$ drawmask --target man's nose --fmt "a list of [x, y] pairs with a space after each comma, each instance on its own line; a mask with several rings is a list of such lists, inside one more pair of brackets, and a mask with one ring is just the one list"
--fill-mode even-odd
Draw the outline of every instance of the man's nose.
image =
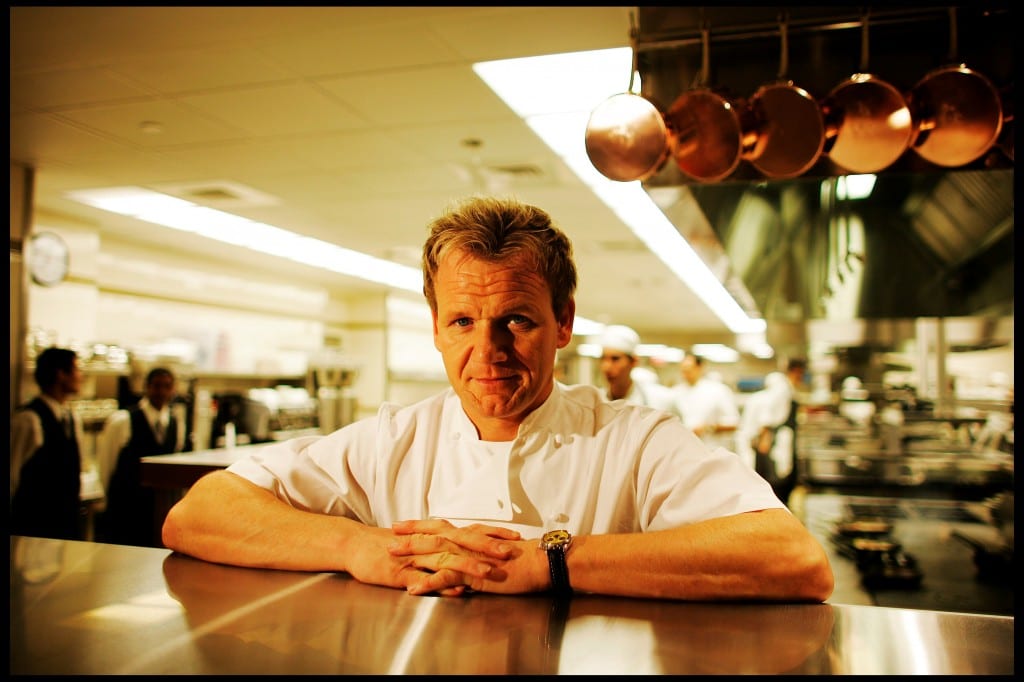
[[488, 362], [496, 362], [505, 360], [509, 355], [509, 349], [513, 341], [511, 332], [504, 326], [500, 324], [477, 324], [474, 333], [474, 352], [481, 361]]

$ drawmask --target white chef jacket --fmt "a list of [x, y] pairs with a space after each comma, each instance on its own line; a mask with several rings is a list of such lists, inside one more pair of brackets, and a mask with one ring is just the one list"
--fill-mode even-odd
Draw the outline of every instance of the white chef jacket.
[[[710, 424], [735, 427], [739, 425], [740, 415], [731, 389], [719, 381], [701, 377], [693, 386], [683, 381], [671, 388], [676, 394], [676, 405], [686, 426], [691, 429], [696, 429]], [[703, 441], [710, 446], [732, 449], [734, 442], [734, 432], [721, 432], [717, 433], [705, 433]]]
[[[773, 372], [766, 377], [765, 388], [754, 393], [749, 396], [743, 409], [740, 423], [735, 433], [735, 448], [738, 455], [753, 468], [756, 463], [756, 453], [752, 445], [752, 440], [759, 435], [763, 428], [778, 428], [788, 419], [793, 397], [793, 387], [783, 373]], [[786, 456], [778, 450], [787, 444], [780, 441], [773, 445], [771, 454], [776, 461], [776, 471], [780, 477], [788, 474], [792, 467], [792, 451]], [[789, 446], [792, 446], [792, 432], [789, 430]]]
[[675, 415], [680, 416], [672, 390], [668, 387], [655, 383], [644, 382], [634, 379], [631, 384], [630, 389], [622, 399], [630, 404], [657, 408]]
[[517, 438], [507, 443], [481, 442], [452, 388], [407, 407], [384, 403], [376, 416], [355, 422], [325, 436], [302, 437], [262, 447], [227, 468], [300, 509], [351, 518], [381, 528], [401, 520], [439, 518], [460, 526], [477, 522], [514, 529], [530, 537], [557, 526], [582, 535], [662, 530], [717, 517], [770, 508], [785, 508], [765, 481], [729, 451], [707, 449], [679, 419], [659, 410], [606, 401], [598, 387], [556, 385], [548, 399], [521, 424]]

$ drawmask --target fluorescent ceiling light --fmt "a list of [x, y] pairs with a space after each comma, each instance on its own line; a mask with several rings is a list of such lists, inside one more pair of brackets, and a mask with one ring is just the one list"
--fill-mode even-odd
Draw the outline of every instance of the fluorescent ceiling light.
[[692, 353], [715, 363], [736, 363], [739, 359], [739, 352], [728, 346], [721, 344], [695, 344], [692, 348]]
[[422, 274], [419, 269], [401, 265], [278, 228], [139, 187], [117, 187], [69, 192], [68, 196], [76, 201], [105, 210], [275, 256], [416, 293], [422, 293]]
[[[273, 256], [415, 293], [423, 294], [422, 270], [382, 259], [232, 214], [198, 205], [188, 201], [140, 187], [123, 186], [72, 191], [67, 194], [70, 199], [100, 209], [267, 254]], [[577, 315], [572, 333], [585, 335], [596, 333], [603, 325]]]
[[854, 175], [841, 176], [837, 178], [836, 187], [836, 197], [841, 200], [846, 199], [855, 200], [869, 197], [877, 180], [875, 174], [860, 174]]
[[760, 332], [767, 328], [763, 318], [749, 316], [643, 189], [640, 182], [617, 182], [604, 177], [591, 163], [585, 149], [585, 133], [590, 114], [605, 99], [628, 90], [633, 50], [629, 47], [476, 63], [473, 69], [493, 89], [605, 204], [735, 333]]

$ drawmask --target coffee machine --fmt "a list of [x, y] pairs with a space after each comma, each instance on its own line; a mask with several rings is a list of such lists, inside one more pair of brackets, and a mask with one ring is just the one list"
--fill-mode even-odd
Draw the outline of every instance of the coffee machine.
[[308, 382], [312, 387], [319, 406], [319, 424], [321, 433], [328, 434], [354, 421], [358, 404], [353, 385], [359, 373], [359, 366], [339, 352], [327, 350], [311, 359], [308, 366]]

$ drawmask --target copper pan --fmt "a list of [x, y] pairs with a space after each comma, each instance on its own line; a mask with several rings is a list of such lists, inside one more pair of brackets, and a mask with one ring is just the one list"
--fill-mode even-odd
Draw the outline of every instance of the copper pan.
[[787, 79], [788, 63], [788, 45], [786, 20], [784, 15], [780, 21], [781, 57], [778, 79], [759, 88], [746, 104], [749, 114], [745, 120], [753, 122], [753, 127], [745, 132], [743, 157], [765, 176], [774, 179], [793, 178], [809, 170], [819, 158], [825, 143], [824, 119], [818, 103], [808, 92]]
[[917, 133], [909, 107], [902, 93], [893, 85], [868, 71], [868, 15], [862, 17], [862, 50], [860, 71], [838, 85], [827, 95], [822, 104], [826, 130], [825, 152], [832, 161], [846, 170], [857, 173], [874, 173], [889, 167], [907, 150]]
[[669, 133], [662, 114], [654, 103], [640, 95], [627, 92], [614, 95], [602, 102], [591, 114], [586, 127], [585, 143], [588, 156], [597, 170], [610, 179], [625, 182], [646, 179], [662, 168], [670, 153]]
[[986, 76], [956, 61], [956, 9], [950, 7], [950, 60], [952, 64], [931, 71], [914, 86], [908, 96], [908, 102], [918, 125], [919, 132], [912, 148], [919, 156], [936, 165], [947, 167], [957, 167], [973, 162], [989, 151], [999, 138], [1004, 123], [1000, 93]]
[[709, 30], [706, 25], [702, 29], [702, 66], [698, 83], [678, 97], [666, 113], [666, 123], [675, 132], [672, 156], [680, 170], [689, 177], [702, 182], [715, 182], [727, 178], [737, 167], [741, 161], [743, 148], [743, 124], [740, 111], [729, 98], [707, 86], [709, 70]]
[[672, 138], [659, 107], [647, 98], [633, 92], [637, 66], [636, 29], [635, 25], [630, 28], [633, 44], [633, 58], [628, 91], [609, 97], [592, 111], [586, 127], [585, 144], [588, 157], [597, 170], [610, 179], [623, 182], [629, 182], [646, 179], [661, 169], [669, 157]]

